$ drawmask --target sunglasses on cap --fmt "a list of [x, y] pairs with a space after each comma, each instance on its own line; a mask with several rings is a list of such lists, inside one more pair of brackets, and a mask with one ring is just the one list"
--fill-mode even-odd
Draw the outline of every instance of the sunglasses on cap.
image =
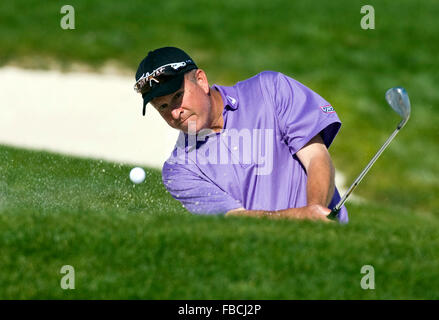
[[139, 93], [144, 94], [150, 92], [153, 88], [170, 80], [175, 76], [180, 73], [182, 69], [189, 65], [194, 65], [194, 62], [191, 60], [187, 60], [181, 62], [171, 63], [161, 66], [156, 69], [150, 73], [148, 72], [142, 75], [137, 81], [134, 86], [134, 90]]

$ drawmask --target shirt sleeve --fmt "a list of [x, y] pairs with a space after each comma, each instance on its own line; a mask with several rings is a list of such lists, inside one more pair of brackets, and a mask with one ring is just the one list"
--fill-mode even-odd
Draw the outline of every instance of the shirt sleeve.
[[190, 212], [194, 214], [224, 214], [234, 209], [243, 207], [239, 200], [236, 200], [212, 182], [203, 177], [192, 170], [185, 165], [177, 164], [172, 164], [165, 162], [162, 171], [162, 176], [163, 182], [168, 192], [186, 208]]
[[272, 96], [274, 100], [275, 111], [277, 115], [281, 132], [284, 140], [294, 155], [298, 151], [315, 136], [320, 132], [327, 149], [329, 147], [339, 130], [341, 123], [332, 105], [316, 93], [299, 82], [281, 73], [274, 73], [275, 79], [271, 82], [274, 86]]

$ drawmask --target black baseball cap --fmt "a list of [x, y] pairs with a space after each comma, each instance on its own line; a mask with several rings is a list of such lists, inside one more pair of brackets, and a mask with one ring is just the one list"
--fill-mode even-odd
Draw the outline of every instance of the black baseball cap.
[[174, 67], [173, 75], [167, 81], [156, 83], [150, 89], [147, 93], [142, 93], [143, 101], [143, 115], [145, 115], [146, 104], [156, 97], [164, 96], [172, 93], [181, 88], [184, 78], [184, 74], [189, 71], [198, 68], [190, 56], [180, 49], [175, 47], [163, 47], [149, 52], [147, 56], [141, 61], [138, 67], [135, 78], [136, 78], [136, 83], [142, 78], [147, 77], [160, 68], [167, 65], [176, 64], [178, 68]]

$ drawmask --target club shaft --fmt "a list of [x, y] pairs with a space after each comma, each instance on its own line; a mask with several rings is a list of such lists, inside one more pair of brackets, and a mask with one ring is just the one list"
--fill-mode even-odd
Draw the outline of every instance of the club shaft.
[[390, 143], [407, 121], [408, 120], [403, 120], [397, 127], [390, 137], [385, 142], [375, 155], [363, 170], [357, 178], [350, 187], [345, 194], [334, 208], [337, 212], [341, 208], [348, 197], [352, 192], [358, 185], [382, 153]]

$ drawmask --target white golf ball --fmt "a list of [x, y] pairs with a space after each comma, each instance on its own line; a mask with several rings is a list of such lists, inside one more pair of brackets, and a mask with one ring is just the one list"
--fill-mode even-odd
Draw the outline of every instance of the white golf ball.
[[139, 167], [134, 167], [130, 172], [130, 179], [133, 183], [138, 184], [142, 183], [145, 179], [146, 175], [144, 170], [143, 169]]

